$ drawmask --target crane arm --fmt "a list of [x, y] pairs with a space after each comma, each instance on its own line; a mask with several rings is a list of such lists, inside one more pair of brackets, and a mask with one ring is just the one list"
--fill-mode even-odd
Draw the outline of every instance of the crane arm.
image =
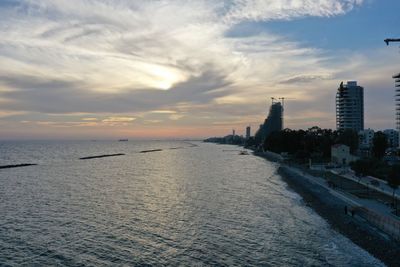
[[384, 42], [387, 44], [385, 45], [389, 45], [390, 42], [400, 42], [400, 39], [395, 39], [387, 38], [389, 39], [385, 39]]

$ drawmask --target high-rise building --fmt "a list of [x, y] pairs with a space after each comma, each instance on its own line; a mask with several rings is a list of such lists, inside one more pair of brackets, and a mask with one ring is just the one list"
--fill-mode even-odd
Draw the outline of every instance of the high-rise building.
[[395, 93], [396, 109], [396, 123], [397, 129], [400, 133], [400, 73], [398, 74], [393, 76], [393, 78], [395, 79], [396, 95]]
[[249, 139], [251, 135], [251, 128], [252, 127], [248, 126], [246, 128], [246, 139]]
[[349, 81], [345, 84], [341, 83], [338, 89], [336, 97], [336, 122], [338, 130], [350, 129], [354, 130], [358, 132], [364, 129], [364, 112], [363, 87], [357, 85], [357, 81]]

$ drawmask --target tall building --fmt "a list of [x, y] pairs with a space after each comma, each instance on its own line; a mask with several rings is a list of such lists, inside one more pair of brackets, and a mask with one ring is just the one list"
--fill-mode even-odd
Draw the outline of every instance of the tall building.
[[358, 132], [364, 129], [364, 112], [363, 87], [357, 85], [357, 81], [349, 81], [345, 84], [341, 83], [338, 89], [336, 97], [336, 124], [338, 130], [352, 129]]
[[393, 76], [393, 78], [395, 79], [396, 95], [395, 93], [396, 109], [396, 123], [397, 129], [400, 133], [400, 73], [398, 74]]
[[264, 124], [260, 125], [260, 129], [258, 133], [256, 134], [260, 136], [261, 141], [265, 140], [271, 133], [277, 131], [281, 131], [283, 128], [283, 107], [281, 103], [282, 102], [275, 102], [273, 101], [269, 111], [269, 113], [267, 117], [264, 122]]
[[248, 126], [246, 128], [246, 139], [249, 139], [251, 135], [251, 128], [252, 127]]

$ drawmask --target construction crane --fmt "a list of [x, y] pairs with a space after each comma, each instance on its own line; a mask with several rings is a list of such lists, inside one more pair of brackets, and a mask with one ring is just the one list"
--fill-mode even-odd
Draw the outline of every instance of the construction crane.
[[396, 39], [388, 38], [383, 41], [387, 44], [385, 45], [389, 45], [390, 42], [400, 42], [400, 39]]

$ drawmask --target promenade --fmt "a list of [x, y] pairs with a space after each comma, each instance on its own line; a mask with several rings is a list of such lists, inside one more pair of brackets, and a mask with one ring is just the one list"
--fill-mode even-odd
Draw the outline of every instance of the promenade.
[[[344, 173], [338, 170], [331, 170], [331, 172], [342, 177], [353, 181], [361, 184], [371, 189], [379, 192], [391, 197], [393, 197], [393, 190], [388, 184], [386, 181], [374, 177], [368, 176], [362, 177], [361, 179], [355, 175], [353, 171], [349, 170]], [[400, 190], [396, 189], [394, 195], [396, 199], [400, 199]]]
[[[390, 204], [393, 193], [393, 189], [383, 181], [372, 177], [365, 177], [360, 180], [350, 172], [343, 174], [343, 170], [333, 170], [329, 172], [336, 175], [336, 179], [349, 180], [348, 186], [334, 186], [330, 185], [327, 178], [322, 176], [313, 175], [306, 170], [290, 164], [283, 162], [281, 155], [268, 151], [261, 153], [261, 155], [267, 158], [281, 163], [281, 167], [287, 172], [302, 178], [312, 185], [322, 188], [331, 195], [346, 204], [350, 215], [352, 210], [356, 217], [368, 222], [396, 240], [400, 240], [400, 218], [393, 214], [393, 210]], [[340, 181], [334, 181], [339, 184], [344, 184]], [[396, 198], [400, 197], [397, 191]], [[375, 185], [379, 182], [378, 186]]]

